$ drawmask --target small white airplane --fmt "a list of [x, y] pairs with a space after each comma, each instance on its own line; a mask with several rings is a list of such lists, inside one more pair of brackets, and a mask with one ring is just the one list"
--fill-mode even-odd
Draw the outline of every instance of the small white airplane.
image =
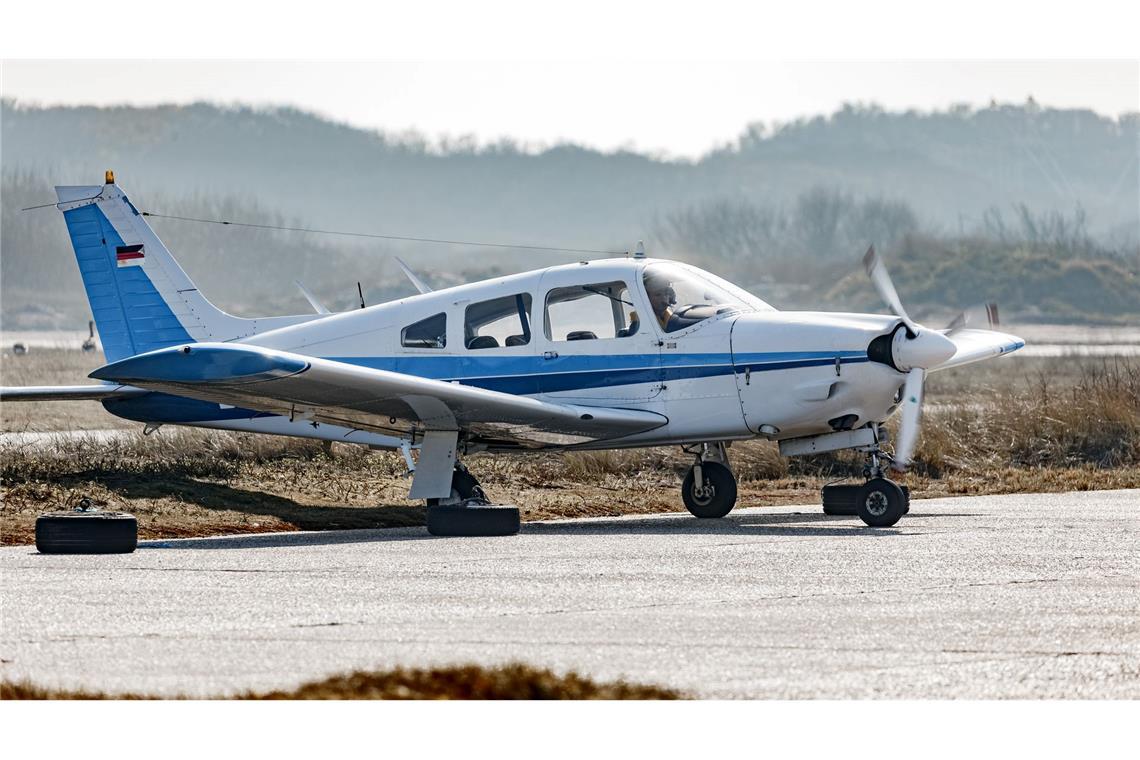
[[[870, 526], [893, 526], [908, 509], [908, 497], [883, 466], [905, 471], [918, 441], [925, 373], [1014, 352], [1025, 343], [1011, 334], [967, 327], [961, 318], [944, 330], [911, 321], [873, 248], [863, 259], [873, 283], [894, 315], [781, 311], [723, 279], [687, 264], [636, 256], [563, 264], [433, 292], [403, 265], [420, 294], [344, 313], [329, 313], [303, 289], [318, 314], [250, 319], [232, 317], [206, 300], [108, 172], [106, 185], [55, 188], [108, 363], [90, 374], [98, 386], [0, 388], [0, 401], [94, 399], [117, 416], [155, 426], [168, 424], [324, 439], [402, 451], [414, 473], [409, 497], [429, 501], [429, 530], [440, 535], [500, 535], [518, 531], [518, 509], [491, 505], [459, 457], [477, 451], [579, 450], [678, 445], [695, 461], [681, 486], [684, 504], [697, 518], [722, 518], [735, 506], [737, 489], [728, 454], [731, 442], [759, 437], [777, 441], [784, 456], [857, 448], [866, 455], [865, 484], [832, 493]], [[901, 407], [902, 421], [894, 452], [885, 449], [883, 421]]]

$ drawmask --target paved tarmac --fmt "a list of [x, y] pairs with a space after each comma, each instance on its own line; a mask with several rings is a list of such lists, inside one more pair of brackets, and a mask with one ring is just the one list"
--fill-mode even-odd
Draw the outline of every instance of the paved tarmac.
[[515, 660], [592, 675], [671, 685], [705, 697], [816, 698], [888, 697], [1140, 698], [1140, 491], [915, 500], [910, 514], [893, 529], [867, 529], [855, 518], [823, 516], [818, 507], [742, 509], [722, 521], [698, 521], [685, 514], [525, 524], [520, 536], [495, 539], [432, 539], [422, 530], [304, 533], [144, 543], [132, 556], [43, 556], [30, 547], [0, 548], [0, 676], [44, 685], [203, 696], [288, 686], [350, 669], [469, 662], [492, 664]]

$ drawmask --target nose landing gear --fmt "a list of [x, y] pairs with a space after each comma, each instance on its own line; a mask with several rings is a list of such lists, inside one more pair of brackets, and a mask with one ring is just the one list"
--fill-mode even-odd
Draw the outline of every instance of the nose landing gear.
[[909, 511], [909, 489], [884, 477], [880, 459], [882, 455], [876, 444], [864, 450], [869, 454], [869, 462], [864, 468], [863, 475], [868, 480], [863, 484], [841, 484], [824, 486], [821, 493], [824, 513], [831, 515], [858, 515], [869, 527], [888, 527], [896, 524], [901, 517]]
[[685, 476], [682, 486], [682, 497], [687, 510], [696, 517], [707, 519], [721, 518], [727, 515], [735, 505], [737, 497], [737, 483], [728, 461], [727, 448], [723, 442], [712, 444], [705, 443], [695, 447], [682, 447], [685, 452], [695, 455], [695, 463]]

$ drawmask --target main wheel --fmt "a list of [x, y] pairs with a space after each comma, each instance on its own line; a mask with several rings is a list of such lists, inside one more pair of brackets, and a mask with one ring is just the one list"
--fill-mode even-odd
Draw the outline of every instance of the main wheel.
[[689, 470], [682, 484], [682, 495], [684, 503], [690, 513], [699, 518], [721, 518], [728, 514], [735, 505], [737, 497], [737, 486], [735, 477], [729, 468], [717, 462], [710, 461], [702, 463], [702, 484], [696, 484], [695, 467]]
[[77, 511], [45, 514], [37, 518], [35, 526], [36, 548], [42, 554], [97, 554], [130, 553], [137, 548], [137, 520], [133, 515], [115, 512]]
[[427, 513], [427, 527], [430, 534], [437, 536], [470, 537], [503, 536], [518, 534], [520, 527], [520, 515], [517, 507], [490, 505], [462, 506], [452, 505], [440, 506], [428, 506]]
[[887, 527], [895, 525], [907, 510], [906, 499], [902, 490], [897, 484], [884, 478], [874, 478], [866, 483], [860, 490], [856, 502], [856, 510], [858, 515], [869, 527]]

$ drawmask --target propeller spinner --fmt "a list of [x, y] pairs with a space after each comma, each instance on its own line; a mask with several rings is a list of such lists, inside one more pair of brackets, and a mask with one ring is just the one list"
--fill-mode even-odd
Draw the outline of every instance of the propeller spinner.
[[957, 349], [954, 343], [941, 332], [923, 326], [911, 320], [903, 307], [886, 267], [871, 246], [864, 257], [863, 262], [871, 282], [889, 309], [902, 319], [902, 324], [889, 336], [884, 336], [875, 341], [889, 340], [889, 352], [883, 351], [887, 346], [871, 344], [869, 354], [880, 353], [884, 362], [907, 374], [903, 390], [900, 426], [891, 467], [897, 471], [905, 471], [910, 464], [920, 433], [924, 384], [926, 371], [943, 363], [952, 357]]

